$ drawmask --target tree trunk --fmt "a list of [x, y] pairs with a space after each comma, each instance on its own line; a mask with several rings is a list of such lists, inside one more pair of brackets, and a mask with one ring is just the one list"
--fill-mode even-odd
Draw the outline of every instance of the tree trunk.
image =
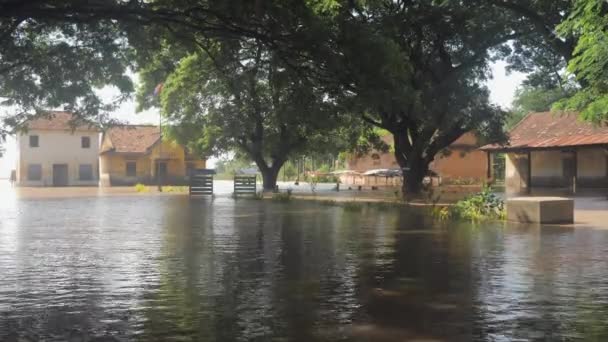
[[410, 169], [408, 170], [406, 169], [403, 176], [403, 181], [402, 190], [403, 194], [416, 195], [420, 194], [423, 188], [423, 184], [422, 183], [424, 178], [428, 172], [428, 165], [429, 164], [425, 163], [421, 157], [419, 162], [409, 164], [405, 167]]
[[428, 173], [430, 161], [420, 152], [424, 149], [416, 145], [412, 145], [406, 133], [397, 132], [393, 133], [394, 137], [395, 156], [396, 160], [403, 172], [402, 191], [404, 198], [408, 195], [419, 195], [423, 188], [422, 182], [424, 178]]
[[276, 187], [277, 180], [281, 165], [273, 165], [272, 167], [260, 168], [261, 174], [262, 172], [263, 184], [263, 190], [266, 191], [273, 191]]

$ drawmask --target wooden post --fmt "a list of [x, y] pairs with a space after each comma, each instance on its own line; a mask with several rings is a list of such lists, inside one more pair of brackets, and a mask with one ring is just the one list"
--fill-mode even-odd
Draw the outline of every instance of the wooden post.
[[491, 156], [491, 152], [487, 151], [486, 153], [487, 165], [487, 182], [489, 183], [492, 177], [492, 164], [491, 160], [492, 160]]
[[528, 180], [527, 185], [527, 193], [530, 194], [532, 189], [532, 172], [531, 153], [529, 150], [527, 153], [527, 161], [528, 165], [527, 170], [527, 176]]
[[578, 153], [577, 155], [578, 150], [576, 149], [575, 148], [573, 153], [574, 165], [574, 174], [572, 182], [572, 193], [575, 194], [576, 194], [577, 183], [578, 173]]

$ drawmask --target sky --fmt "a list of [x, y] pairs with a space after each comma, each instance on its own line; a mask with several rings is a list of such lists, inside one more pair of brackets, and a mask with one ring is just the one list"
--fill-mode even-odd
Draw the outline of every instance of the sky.
[[[519, 73], [513, 73], [507, 74], [505, 68], [507, 62], [499, 61], [492, 65], [493, 78], [486, 83], [491, 92], [490, 98], [492, 102], [499, 105], [505, 109], [510, 108], [516, 88], [521, 84], [525, 77], [525, 74]], [[156, 124], [158, 121], [158, 111], [151, 110], [140, 113], [136, 113], [135, 109], [136, 105], [132, 100], [124, 103], [115, 113], [114, 117], [121, 120], [134, 124]], [[5, 150], [4, 156], [0, 158], [0, 178], [8, 178], [10, 174], [10, 170], [14, 169], [16, 164], [16, 148], [14, 138], [9, 138], [3, 146]], [[107, 88], [102, 91], [103, 96], [112, 97], [113, 92]], [[208, 162], [208, 167], [213, 167], [216, 159], [210, 159]]]

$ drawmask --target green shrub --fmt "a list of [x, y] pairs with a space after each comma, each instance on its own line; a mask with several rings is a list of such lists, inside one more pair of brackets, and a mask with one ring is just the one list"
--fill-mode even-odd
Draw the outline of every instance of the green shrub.
[[445, 220], [449, 218], [457, 219], [461, 219], [473, 221], [478, 221], [492, 219], [504, 220], [506, 216], [506, 213], [503, 200], [494, 194], [489, 187], [484, 187], [481, 192], [470, 196], [458, 202], [449, 209], [445, 208], [438, 209], [434, 209], [434, 216], [441, 220]]
[[188, 192], [188, 190], [189, 190], [187, 186], [166, 186], [162, 188], [164, 192], [172, 193], [176, 192], [183, 193]]
[[138, 182], [135, 186], [136, 193], [137, 192], [148, 192], [151, 190], [146, 185], [139, 183]]

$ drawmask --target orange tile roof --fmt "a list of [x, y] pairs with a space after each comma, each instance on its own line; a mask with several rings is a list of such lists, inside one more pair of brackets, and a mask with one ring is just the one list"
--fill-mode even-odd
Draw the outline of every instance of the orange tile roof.
[[111, 148], [101, 151], [102, 153], [106, 152], [129, 153], [147, 153], [152, 146], [160, 139], [160, 131], [158, 126], [146, 125], [125, 125], [111, 128], [105, 133], [111, 142]]
[[56, 112], [51, 112], [49, 116], [34, 119], [26, 123], [28, 129], [33, 130], [50, 130], [63, 131], [67, 130], [86, 131], [100, 131], [92, 123], [90, 124], [84, 123], [80, 121], [77, 125], [74, 125], [76, 118], [69, 112], [58, 111]]
[[568, 147], [590, 145], [608, 145], [608, 126], [596, 126], [591, 123], [579, 120], [577, 113], [562, 113], [542, 112], [540, 113], [530, 113], [515, 126], [509, 133], [509, 143], [503, 146], [496, 144], [487, 145], [482, 147], [483, 150], [505, 150], [528, 149], [537, 149], [557, 147]]

